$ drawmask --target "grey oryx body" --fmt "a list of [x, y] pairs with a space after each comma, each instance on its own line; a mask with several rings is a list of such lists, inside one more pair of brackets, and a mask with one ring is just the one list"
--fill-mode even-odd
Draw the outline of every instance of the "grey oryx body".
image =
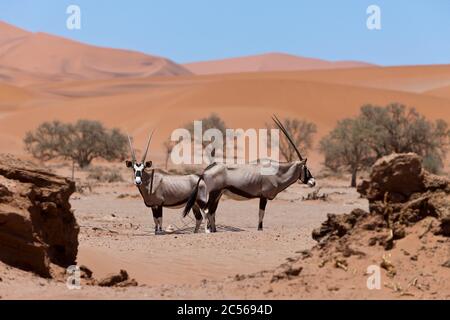
[[[299, 181], [312, 187], [315, 185], [315, 181], [306, 164], [307, 160], [302, 158], [297, 148], [293, 143], [287, 132], [276, 117], [275, 122], [283, 132], [294, 147], [299, 157], [299, 161], [284, 163], [276, 163], [277, 171], [273, 174], [268, 174], [260, 163], [252, 164], [232, 165], [217, 163], [208, 166], [204, 171], [199, 180], [197, 185], [200, 186], [203, 180], [206, 185], [206, 189], [208, 194], [207, 201], [204, 207], [209, 224], [210, 231], [215, 232], [215, 213], [222, 194], [229, 194], [233, 199], [242, 200], [260, 198], [258, 230], [263, 230], [263, 221], [267, 200], [273, 200], [279, 193], [287, 188], [295, 182]], [[195, 202], [199, 189], [195, 189], [184, 210], [183, 214], [187, 215]]]
[[155, 225], [155, 234], [162, 233], [163, 207], [178, 208], [185, 206], [194, 189], [198, 190], [196, 197], [193, 201], [192, 207], [196, 220], [196, 226], [194, 232], [198, 232], [200, 226], [202, 221], [202, 213], [200, 208], [205, 206], [207, 193], [206, 195], [205, 183], [199, 183], [199, 176], [193, 174], [187, 175], [172, 175], [156, 171], [152, 166], [152, 161], [146, 162], [146, 157], [151, 138], [150, 136], [147, 147], [141, 162], [136, 161], [135, 153], [130, 138], [129, 141], [132, 157], [132, 161], [126, 161], [126, 166], [133, 169], [134, 181], [143, 199], [146, 206], [152, 209]]

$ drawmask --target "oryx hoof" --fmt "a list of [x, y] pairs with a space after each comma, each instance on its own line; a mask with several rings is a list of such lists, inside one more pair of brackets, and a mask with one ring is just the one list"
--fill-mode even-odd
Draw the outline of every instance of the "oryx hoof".
[[156, 230], [155, 228], [155, 235], [162, 235], [166, 233], [162, 230]]

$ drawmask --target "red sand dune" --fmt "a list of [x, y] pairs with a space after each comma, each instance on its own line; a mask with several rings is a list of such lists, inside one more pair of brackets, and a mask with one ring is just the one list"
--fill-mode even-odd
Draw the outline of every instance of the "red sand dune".
[[371, 64], [354, 61], [337, 61], [335, 62], [280, 53], [268, 53], [265, 54], [225, 59], [200, 62], [196, 62], [184, 64], [184, 66], [193, 73], [199, 75], [249, 72], [272, 71], [316, 70], [321, 69], [350, 68], [371, 66]]
[[190, 74], [186, 69], [165, 58], [146, 55], [142, 53], [124, 50], [97, 47], [43, 33], [31, 33], [4, 23], [0, 21], [0, 72], [0, 78], [11, 83], [26, 84], [38, 80], [56, 81], [67, 80], [100, 79], [119, 77], [145, 77], [159, 75], [173, 75]]
[[0, 83], [0, 111], [4, 110], [7, 108], [11, 108], [15, 107], [20, 103], [22, 103], [31, 99], [34, 97], [34, 94], [30, 91], [24, 88], [21, 88], [6, 84]]
[[434, 96], [443, 98], [450, 99], [450, 85], [441, 87], [431, 90], [427, 91], [426, 94]]

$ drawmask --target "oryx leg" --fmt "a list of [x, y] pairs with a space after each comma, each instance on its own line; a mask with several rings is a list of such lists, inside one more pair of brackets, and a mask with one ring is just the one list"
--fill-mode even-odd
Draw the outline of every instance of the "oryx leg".
[[163, 212], [163, 208], [162, 206], [158, 206], [156, 207], [152, 207], [153, 216], [155, 224], [155, 234], [163, 234], [162, 225], [163, 218], [162, 220]]
[[260, 198], [259, 209], [259, 217], [258, 230], [261, 231], [263, 230], [263, 220], [265, 212], [266, 205], [267, 203], [267, 199], [265, 198]]
[[211, 193], [210, 198], [208, 202], [207, 216], [208, 218], [207, 228], [209, 232], [217, 232], [216, 225], [216, 215], [217, 207], [219, 204], [220, 198], [222, 194], [221, 192], [213, 192], [215, 193]]
[[206, 220], [205, 229], [205, 233], [211, 233], [211, 218], [209, 213], [207, 211], [205, 215]]
[[196, 225], [194, 231], [194, 233], [198, 233], [200, 227], [203, 219], [201, 211], [199, 207], [198, 206], [194, 206], [193, 208], [193, 212], [196, 219]]
[[215, 219], [215, 215], [220, 199], [220, 195], [215, 197], [211, 203], [208, 207], [208, 212], [207, 212], [209, 228], [210, 232], [217, 232], [216, 228]]

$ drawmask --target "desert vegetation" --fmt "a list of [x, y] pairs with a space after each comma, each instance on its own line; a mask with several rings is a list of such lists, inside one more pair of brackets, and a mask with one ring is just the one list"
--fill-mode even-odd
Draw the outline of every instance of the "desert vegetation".
[[42, 123], [36, 130], [27, 132], [24, 141], [26, 150], [36, 158], [44, 161], [58, 158], [72, 161], [73, 165], [77, 164], [81, 169], [89, 166], [94, 159], [101, 158], [110, 161], [118, 159], [123, 159], [127, 153], [127, 138], [117, 128], [111, 129], [106, 129], [100, 121], [80, 120], [75, 123], [63, 123], [59, 121], [47, 122]]
[[439, 119], [433, 122], [427, 119], [413, 108], [408, 108], [403, 104], [393, 103], [384, 107], [372, 105], [365, 105], [361, 107], [359, 115], [353, 118], [347, 118], [339, 121], [334, 129], [320, 141], [320, 149], [325, 157], [324, 162], [325, 166], [333, 170], [348, 170], [351, 174], [351, 186], [355, 188], [357, 175], [360, 170], [367, 168], [379, 158], [392, 153], [399, 153], [414, 152], [423, 158], [424, 167], [431, 172], [438, 173], [443, 167], [446, 154], [448, 150], [450, 138], [450, 131], [446, 121]]
[[[335, 128], [319, 141], [319, 149], [324, 155], [324, 169], [336, 173], [348, 171], [351, 175], [351, 186], [356, 187], [358, 173], [369, 168], [377, 159], [392, 153], [402, 153], [413, 152], [421, 156], [425, 169], [433, 173], [439, 173], [443, 167], [450, 140], [450, 130], [447, 122], [442, 119], [431, 121], [411, 107], [396, 103], [392, 103], [385, 106], [380, 106], [368, 104], [362, 106], [358, 115], [354, 117], [339, 120]], [[306, 154], [314, 147], [314, 137], [317, 132], [317, 124], [301, 119], [288, 117], [281, 120], [283, 124], [300, 150]], [[226, 123], [216, 114], [214, 113], [202, 119], [202, 131], [214, 128], [226, 135]], [[279, 153], [284, 161], [294, 161], [296, 157], [295, 151], [285, 137], [280, 137]], [[168, 140], [164, 143], [166, 153], [166, 168], [175, 142]], [[184, 126], [191, 134], [194, 140], [194, 123], [189, 123]], [[267, 129], [273, 129], [273, 124], [266, 124]], [[210, 142], [203, 142], [203, 148]]]

